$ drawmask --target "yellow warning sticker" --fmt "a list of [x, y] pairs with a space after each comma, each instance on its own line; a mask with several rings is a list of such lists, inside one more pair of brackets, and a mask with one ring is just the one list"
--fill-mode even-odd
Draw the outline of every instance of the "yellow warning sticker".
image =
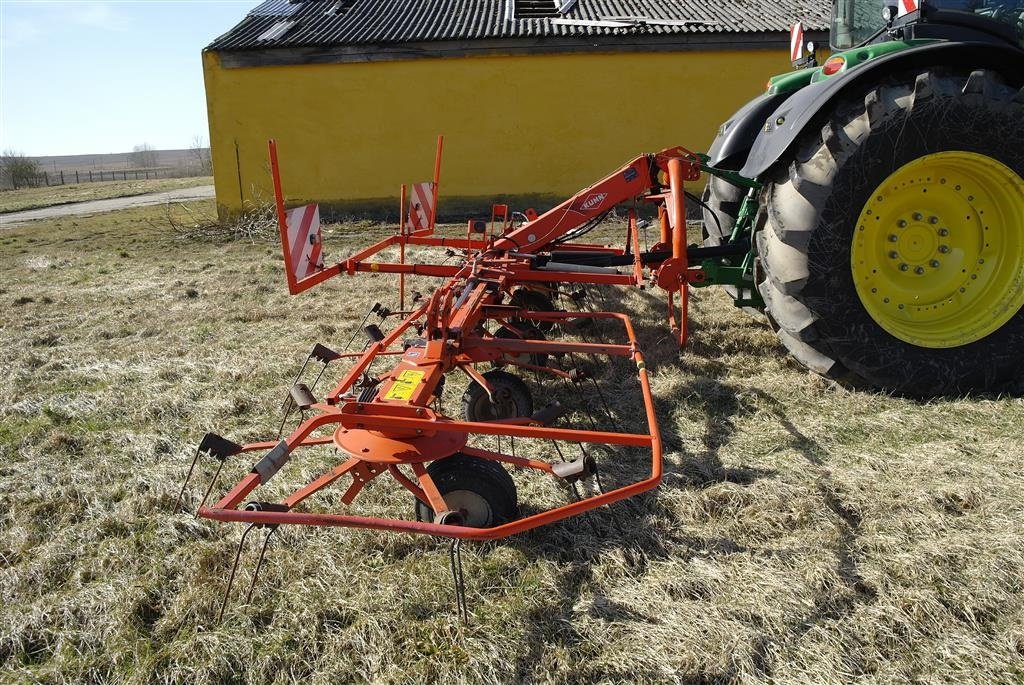
[[388, 400], [395, 400], [406, 401], [410, 399], [414, 391], [422, 382], [426, 372], [413, 370], [402, 370], [393, 381], [389, 389], [382, 399]]

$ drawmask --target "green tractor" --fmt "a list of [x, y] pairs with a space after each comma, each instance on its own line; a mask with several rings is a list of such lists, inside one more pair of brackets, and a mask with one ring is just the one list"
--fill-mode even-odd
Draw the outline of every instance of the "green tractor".
[[[877, 0], [834, 0], [830, 37], [832, 56], [818, 67], [812, 55], [798, 59], [804, 68], [771, 79], [766, 92], [739, 110], [720, 130], [707, 161], [717, 170], [704, 193], [705, 247], [750, 246], [706, 265], [725, 275], [718, 283], [730, 284], [738, 306], [761, 308], [783, 344], [801, 364], [827, 377], [915, 396], [1022, 389], [1024, 365], [1024, 0], [902, 0], [900, 9]], [[795, 56], [804, 54], [803, 36], [794, 36]]]

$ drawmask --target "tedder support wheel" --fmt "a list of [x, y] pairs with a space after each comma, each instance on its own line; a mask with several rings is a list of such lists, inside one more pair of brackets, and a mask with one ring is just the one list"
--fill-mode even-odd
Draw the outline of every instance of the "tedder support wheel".
[[[512, 293], [508, 304], [530, 311], [545, 312], [554, 312], [555, 308], [550, 297], [540, 292], [524, 288], [519, 288]], [[535, 327], [544, 332], [552, 330], [554, 323], [550, 321], [542, 321], [526, 319], [514, 318], [510, 321], [517, 325]]]
[[[498, 462], [457, 453], [451, 456], [431, 463], [427, 472], [451, 509], [459, 515], [451, 523], [480, 528], [493, 527], [518, 518], [517, 492], [511, 476]], [[420, 521], [434, 521], [434, 513], [428, 504], [418, 499], [415, 504], [416, 519]]]
[[[499, 328], [495, 334], [495, 338], [513, 340], [537, 340], [542, 341], [546, 339], [544, 335], [539, 328], [531, 324], [520, 325], [510, 324]], [[505, 356], [521, 363], [536, 366], [547, 366], [548, 355], [544, 353], [522, 353], [515, 355], [509, 354]], [[507, 326], [513, 326], [514, 330]]]
[[532, 396], [526, 384], [517, 376], [502, 370], [492, 370], [483, 374], [493, 388], [493, 403], [484, 388], [476, 382], [472, 382], [464, 393], [462, 400], [465, 420], [475, 422], [480, 421], [484, 422], [512, 418], [530, 416], [533, 412]]
[[836, 104], [825, 126], [808, 131], [768, 187], [764, 227], [756, 236], [765, 277], [760, 286], [770, 321], [784, 345], [807, 367], [822, 374], [914, 396], [1020, 388], [1024, 370], [1024, 141], [1024, 92], [992, 71], [935, 70], [895, 75]]

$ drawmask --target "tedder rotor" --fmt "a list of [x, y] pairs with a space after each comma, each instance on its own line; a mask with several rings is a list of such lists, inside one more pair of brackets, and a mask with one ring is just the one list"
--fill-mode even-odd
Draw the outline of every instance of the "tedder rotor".
[[[369, 341], [363, 351], [340, 353], [317, 343], [289, 391], [289, 409], [300, 409], [302, 422], [285, 438], [242, 445], [210, 432], [203, 438], [182, 487], [182, 497], [201, 454], [221, 462], [196, 511], [201, 518], [250, 524], [238, 549], [232, 581], [247, 533], [254, 527], [267, 529], [267, 539], [280, 524], [378, 529], [453, 538], [452, 561], [461, 611], [466, 615], [457, 541], [505, 538], [656, 488], [662, 476], [662, 446], [645, 360], [629, 316], [619, 311], [598, 311], [589, 306], [557, 311], [553, 296], [570, 289], [569, 302], [584, 302], [588, 286], [659, 287], [666, 291], [668, 319], [680, 347], [687, 342], [687, 287], [721, 283], [751, 289], [753, 260], [749, 240], [731, 240], [710, 248], [686, 245], [686, 185], [707, 172], [747, 188], [752, 199], [760, 185], [707, 164], [707, 157], [678, 147], [639, 157], [545, 213], [512, 213], [506, 205], [494, 205], [490, 221], [470, 220], [464, 237], [441, 235], [435, 229], [442, 143], [440, 137], [433, 181], [402, 188], [402, 220], [395, 234], [333, 265], [325, 262], [317, 206], [285, 208], [275, 142], [269, 149], [289, 292], [296, 294], [335, 276], [370, 272], [399, 275], [398, 312], [377, 305], [370, 311], [382, 321], [401, 320], [386, 334], [377, 323], [364, 326]], [[600, 425], [591, 412], [584, 428], [562, 425], [570, 409], [555, 401], [537, 408], [528, 386], [513, 370], [571, 385], [612, 418], [594, 375], [573, 361], [579, 358], [624, 358], [634, 365], [645, 425], [630, 432]], [[326, 472], [283, 498], [262, 502], [257, 493], [295, 456], [314, 446], [333, 446], [340, 457]], [[648, 451], [650, 472], [637, 481], [603, 488], [592, 451], [594, 444]], [[367, 483], [383, 478], [412, 494], [416, 519], [360, 514], [354, 502]], [[521, 515], [510, 468], [567, 484], [570, 498], [562, 505]], [[206, 504], [227, 458], [250, 452], [256, 457], [250, 472], [212, 504]], [[627, 222], [620, 247], [579, 241], [618, 206], [626, 210]], [[299, 380], [312, 360], [324, 365], [342, 360], [351, 364], [333, 388], [321, 394]], [[439, 403], [447, 374], [462, 373], [470, 381], [458, 416], [442, 412]], [[307, 507], [307, 498], [340, 482], [345, 512]], [[406, 276], [444, 279], [428, 297], [416, 295], [406, 310]], [[657, 214], [658, 243], [643, 251], [639, 234], [648, 224], [638, 218], [646, 202]], [[407, 262], [406, 249], [443, 248], [448, 259], [431, 264]], [[589, 341], [586, 334], [557, 339], [557, 333], [597, 329], [618, 329], [616, 342]], [[559, 459], [545, 460], [522, 449], [540, 443], [552, 445]], [[735, 236], [752, 220], [753, 207], [742, 209]], [[397, 247], [398, 261], [376, 260]], [[742, 266], [723, 266], [723, 256], [735, 257]], [[580, 496], [580, 483], [597, 484]]]

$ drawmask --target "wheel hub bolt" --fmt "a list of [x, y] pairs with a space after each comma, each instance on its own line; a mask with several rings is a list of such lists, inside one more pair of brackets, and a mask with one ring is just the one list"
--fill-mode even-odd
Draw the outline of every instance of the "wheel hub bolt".
[[899, 257], [898, 252], [894, 251], [889, 251], [888, 255], [891, 259], [895, 259]]
[[923, 267], [919, 266], [914, 269], [915, 273], [919, 275], [924, 274], [925, 270]]
[[906, 271], [909, 270], [909, 266], [905, 263], [901, 263], [898, 268], [902, 271]]
[[933, 268], [937, 268], [940, 266], [940, 262], [938, 260], [932, 259], [934, 260], [931, 260], [930, 264]]
[[941, 253], [946, 254], [950, 252], [950, 250], [949, 246], [945, 245], [940, 245], [937, 250]]
[[900, 228], [905, 228], [907, 225], [907, 221], [902, 219], [897, 222], [897, 226]]
[[898, 236], [894, 234], [889, 234], [888, 239], [889, 241], [894, 243], [898, 241]]
[[937, 231], [939, 235], [944, 237], [949, 235], [949, 230], [946, 228], [942, 228]]
[[931, 216], [929, 219], [929, 223], [933, 225], [937, 224], [939, 222], [939, 218], [935, 216]]
[[913, 219], [916, 221], [922, 221], [923, 219], [923, 214], [917, 212], [913, 214]]

